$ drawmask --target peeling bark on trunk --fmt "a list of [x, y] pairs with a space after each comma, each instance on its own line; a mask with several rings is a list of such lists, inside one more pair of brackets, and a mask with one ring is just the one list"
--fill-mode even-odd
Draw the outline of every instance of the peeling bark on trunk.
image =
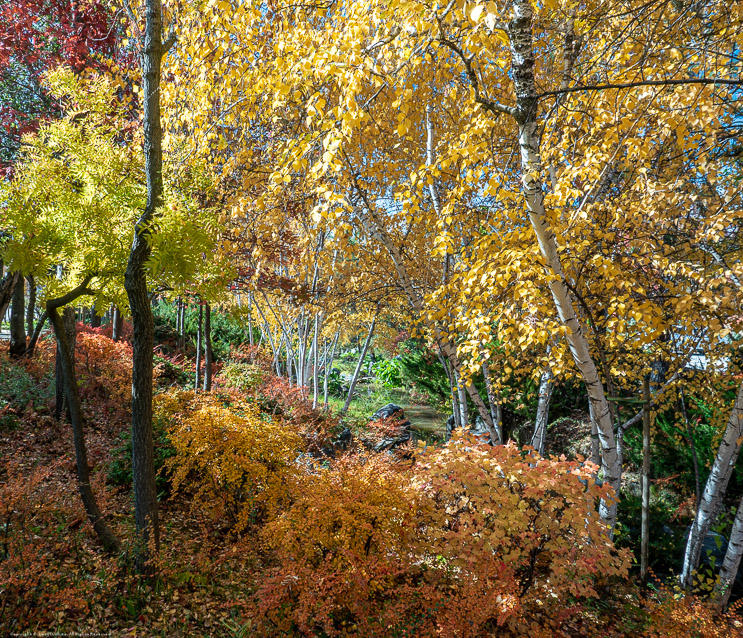
[[727, 606], [733, 585], [737, 575], [743, 553], [743, 496], [739, 503], [733, 524], [727, 549], [719, 574], [719, 581], [715, 587], [716, 601], [721, 607]]
[[719, 511], [743, 441], [743, 383], [741, 383], [729, 418], [698, 507], [695, 519], [692, 524], [686, 547], [681, 577], [681, 585], [687, 588], [692, 586], [693, 574], [698, 566], [703, 542]]
[[549, 412], [551, 397], [553, 389], [553, 379], [551, 370], [548, 368], [543, 371], [541, 376], [538, 397], [538, 401], [534, 432], [532, 437], [531, 444], [540, 455], [544, 455], [546, 436], [549, 419]]
[[617, 496], [611, 500], [602, 500], [599, 508], [601, 517], [612, 530], [615, 523], [621, 475], [609, 406], [582, 327], [577, 318], [563, 272], [554, 231], [550, 227], [544, 205], [544, 195], [540, 176], [541, 166], [539, 128], [537, 118], [538, 101], [534, 75], [534, 61], [532, 26], [532, 8], [529, 0], [514, 0], [511, 20], [508, 25], [512, 58], [512, 72], [517, 102], [515, 115], [519, 128], [519, 144], [521, 155], [522, 185], [531, 224], [535, 232], [549, 280], [549, 287], [560, 321], [568, 328], [566, 337], [573, 358], [586, 386], [596, 425], [600, 445], [603, 480], [613, 488]]

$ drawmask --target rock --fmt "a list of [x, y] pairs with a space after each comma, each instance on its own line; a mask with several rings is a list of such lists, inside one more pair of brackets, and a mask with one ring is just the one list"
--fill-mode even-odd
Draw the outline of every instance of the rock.
[[448, 441], [449, 437], [450, 439], [453, 432], [456, 427], [456, 420], [453, 414], [448, 417], [446, 424], [446, 437]]
[[338, 438], [333, 441], [333, 448], [336, 450], [347, 450], [351, 444], [353, 439], [353, 434], [347, 426], [338, 436]]
[[393, 420], [394, 434], [388, 435], [376, 444], [373, 448], [375, 452], [380, 452], [393, 449], [400, 445], [409, 442], [412, 437], [410, 430], [411, 422], [405, 418], [404, 411], [400, 406], [390, 403], [377, 410], [371, 417], [371, 421], [378, 421], [388, 419]]
[[385, 438], [375, 445], [374, 450], [376, 452], [381, 452], [391, 450], [411, 440], [411, 431], [406, 430], [398, 436], [394, 437]]
[[394, 404], [390, 403], [375, 411], [371, 418], [373, 420], [380, 420], [395, 417], [401, 421], [406, 421], [403, 408]]

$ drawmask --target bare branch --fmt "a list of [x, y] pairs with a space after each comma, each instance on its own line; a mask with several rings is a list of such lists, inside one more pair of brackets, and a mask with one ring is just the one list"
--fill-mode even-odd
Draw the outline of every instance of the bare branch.
[[611, 83], [599, 85], [588, 85], [563, 88], [538, 94], [537, 98], [560, 95], [568, 93], [581, 92], [589, 92], [613, 89], [626, 89], [645, 86], [680, 86], [696, 84], [706, 85], [735, 86], [739, 86], [743, 85], [743, 79], [708, 78], [686, 78], [688, 79], [650, 80], [644, 80], [635, 82], [623, 83]]

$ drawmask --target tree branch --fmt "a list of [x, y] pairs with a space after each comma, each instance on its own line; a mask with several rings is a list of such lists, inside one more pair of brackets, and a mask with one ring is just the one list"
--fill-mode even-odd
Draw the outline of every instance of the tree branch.
[[511, 106], [503, 105], [481, 94], [479, 81], [472, 64], [473, 57], [467, 57], [463, 50], [457, 44], [441, 35], [438, 39], [439, 42], [457, 54], [464, 64], [466, 73], [475, 94], [475, 102], [479, 104], [484, 108], [494, 114], [502, 113], [515, 117], [516, 113], [516, 108]]
[[588, 85], [563, 88], [538, 94], [536, 98], [561, 95], [566, 93], [599, 91], [611, 89], [626, 89], [645, 86], [680, 86], [693, 84], [710, 85], [727, 85], [738, 86], [743, 85], [743, 80], [739, 79], [707, 78], [686, 78], [688, 79], [664, 80], [647, 80], [625, 83], [611, 83], [600, 85]]

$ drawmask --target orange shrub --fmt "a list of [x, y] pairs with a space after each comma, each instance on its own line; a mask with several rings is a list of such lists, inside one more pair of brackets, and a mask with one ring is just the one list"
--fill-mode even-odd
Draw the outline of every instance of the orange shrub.
[[19, 463], [6, 463], [0, 470], [0, 518], [3, 528], [0, 544], [0, 629], [4, 635], [15, 633], [19, 635], [29, 629], [53, 626], [64, 619], [79, 619], [85, 616], [102, 593], [96, 585], [90, 572], [101, 568], [97, 556], [93, 555], [93, 565], [88, 564], [91, 557], [84, 548], [83, 530], [88, 527], [77, 503], [77, 494], [67, 492], [57, 478], [63, 462], [59, 461], [29, 471]]
[[266, 538], [277, 553], [280, 564], [258, 594], [269, 627], [305, 635], [358, 636], [482, 636], [494, 631], [499, 635], [553, 636], [580, 611], [580, 602], [599, 596], [598, 588], [614, 577], [627, 577], [629, 554], [616, 551], [595, 511], [596, 501], [608, 491], [595, 485], [590, 477], [591, 468], [560, 460], [547, 460], [512, 446], [492, 447], [457, 438], [444, 447], [421, 454], [415, 468], [392, 463], [387, 457], [345, 458], [306, 478], [292, 507], [266, 527]]
[[132, 350], [128, 343], [112, 341], [109, 337], [89, 331], [80, 331], [77, 336], [76, 359], [76, 370], [82, 398], [95, 403], [106, 410], [109, 415], [122, 419], [127, 417], [131, 398]]

